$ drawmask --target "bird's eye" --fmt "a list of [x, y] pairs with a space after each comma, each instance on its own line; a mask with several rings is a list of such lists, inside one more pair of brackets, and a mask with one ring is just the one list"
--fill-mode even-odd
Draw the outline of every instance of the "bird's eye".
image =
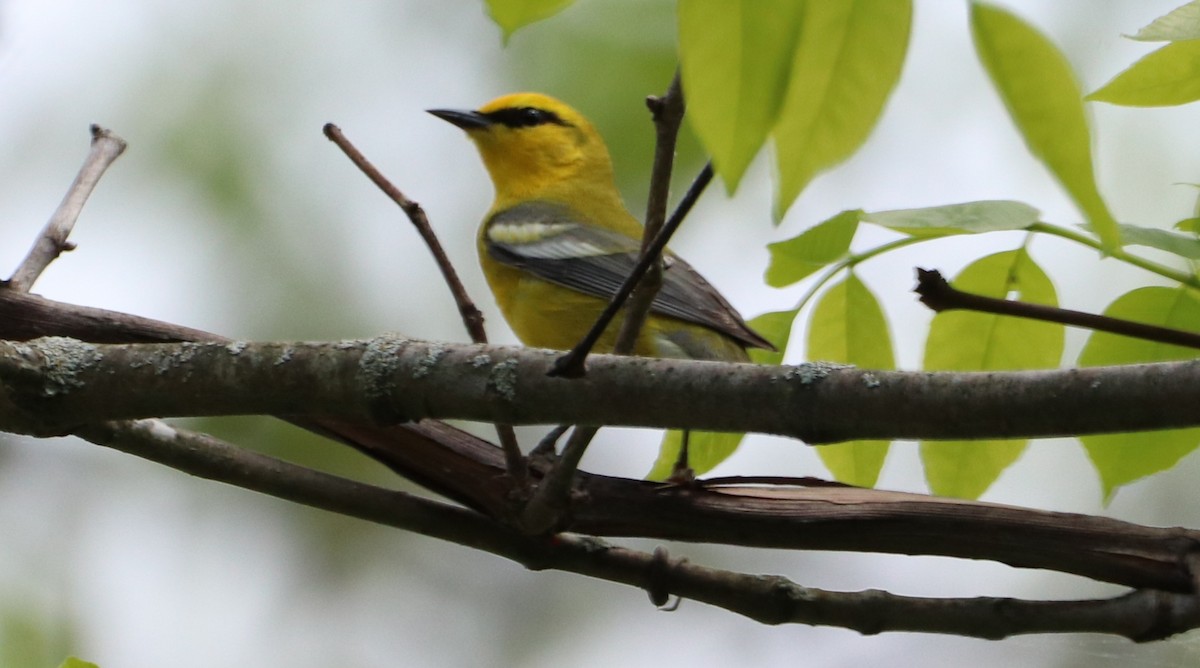
[[556, 114], [551, 111], [535, 107], [510, 107], [487, 113], [486, 116], [499, 123], [511, 128], [531, 127], [548, 124], [567, 125]]
[[518, 109], [519, 113], [519, 119], [522, 125], [538, 125], [544, 123], [548, 120], [545, 112], [539, 109], [530, 107]]

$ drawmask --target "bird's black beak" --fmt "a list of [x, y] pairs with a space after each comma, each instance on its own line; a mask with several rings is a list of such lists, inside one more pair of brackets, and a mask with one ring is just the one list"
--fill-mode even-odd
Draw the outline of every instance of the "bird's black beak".
[[492, 124], [492, 120], [476, 111], [464, 110], [438, 109], [432, 109], [427, 112], [464, 130], [478, 129], [486, 127]]

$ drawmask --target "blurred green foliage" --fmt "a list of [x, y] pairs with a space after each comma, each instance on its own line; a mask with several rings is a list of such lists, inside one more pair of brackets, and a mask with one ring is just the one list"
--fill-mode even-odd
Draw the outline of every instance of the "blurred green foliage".
[[39, 668], [56, 665], [74, 649], [75, 640], [74, 626], [70, 620], [48, 615], [37, 605], [20, 605], [21, 597], [10, 597], [0, 609], [0, 666], [7, 668]]

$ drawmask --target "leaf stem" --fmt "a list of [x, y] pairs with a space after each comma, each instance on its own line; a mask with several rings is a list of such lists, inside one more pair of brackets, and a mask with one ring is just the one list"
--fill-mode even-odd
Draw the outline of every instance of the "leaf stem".
[[858, 264], [893, 250], [931, 239], [926, 237], [916, 237], [910, 236], [891, 241], [859, 253], [852, 253], [831, 266], [804, 295], [795, 307], [796, 311], [803, 309], [809, 301], [813, 299], [823, 285], [829, 282], [835, 276], [843, 270], [852, 268]]
[[[821, 288], [843, 270], [851, 268], [861, 263], [899, 248], [923, 242], [944, 239], [946, 236], [925, 237], [907, 236], [880, 245], [863, 252], [851, 254], [831, 265], [796, 305], [795, 310], [801, 310], [814, 298]], [[1181, 284], [1200, 290], [1200, 277], [1180, 271], [1131, 253], [1120, 248], [1109, 252], [1109, 256]], [[1032, 235], [1037, 233], [1048, 234], [1081, 244], [1099, 251], [1105, 251], [1101, 242], [1087, 235], [1068, 228], [1043, 222], [1037, 222], [1025, 228], [1030, 233], [1021, 246], [1027, 247]]]
[[1089, 247], [1098, 250], [1107, 252], [1113, 258], [1127, 263], [1196, 289], [1200, 289], [1200, 278], [1185, 272], [1178, 271], [1166, 266], [1127, 252], [1122, 248], [1106, 250], [1101, 242], [1086, 235], [1067, 228], [1042, 222], [1037, 222], [1027, 228], [1029, 231], [1054, 235]]

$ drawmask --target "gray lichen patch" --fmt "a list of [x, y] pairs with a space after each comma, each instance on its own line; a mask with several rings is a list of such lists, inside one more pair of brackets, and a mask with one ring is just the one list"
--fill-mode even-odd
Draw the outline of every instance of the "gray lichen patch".
[[855, 368], [851, 365], [831, 362], [806, 362], [790, 367], [785, 373], [785, 378], [789, 380], [797, 379], [805, 385], [814, 383], [824, 378], [834, 371]]
[[873, 389], [880, 387], [882, 383], [878, 376], [870, 372], [862, 373], [862, 380], [866, 387]]
[[491, 363], [491, 356], [485, 353], [481, 353], [472, 357], [469, 361], [472, 367], [477, 368], [481, 368]]
[[285, 364], [291, 360], [295, 352], [294, 346], [289, 345], [285, 345], [281, 349], [277, 357], [273, 362], [273, 365], [277, 366]]
[[510, 358], [495, 365], [489, 374], [488, 386], [494, 390], [509, 402], [516, 399], [518, 361], [514, 358]]
[[412, 373], [412, 378], [417, 379], [422, 378], [430, 374], [436, 365], [447, 352], [444, 346], [438, 343], [429, 343], [426, 352], [417, 362], [415, 368]]
[[93, 344], [66, 337], [44, 337], [31, 342], [30, 350], [40, 354], [42, 358], [43, 375], [42, 395], [48, 397], [65, 393], [86, 383], [78, 377], [104, 358]]
[[400, 359], [405, 347], [411, 343], [409, 339], [397, 334], [384, 334], [369, 340], [359, 362], [358, 375], [367, 398], [372, 401], [388, 398], [391, 394], [392, 379], [400, 364]]
[[240, 355], [247, 347], [247, 343], [243, 341], [234, 341], [225, 345], [225, 348], [228, 353], [234, 356]]
[[[156, 368], [156, 373], [161, 375], [173, 368], [186, 365], [199, 353], [210, 345], [205, 343], [185, 342], [180, 344], [179, 351], [171, 355], [166, 362]], [[188, 368], [183, 377], [183, 381], [190, 379], [192, 369]]]

